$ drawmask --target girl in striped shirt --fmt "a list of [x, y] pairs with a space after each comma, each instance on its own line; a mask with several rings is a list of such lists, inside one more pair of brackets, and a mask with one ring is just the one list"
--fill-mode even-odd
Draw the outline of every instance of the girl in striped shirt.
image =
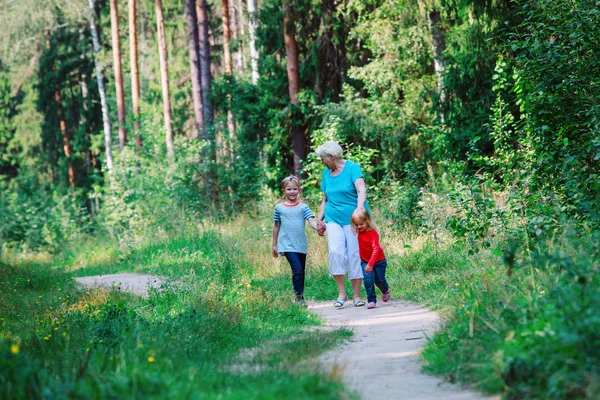
[[282, 180], [282, 186], [285, 199], [283, 202], [276, 205], [273, 218], [274, 224], [273, 231], [272, 254], [276, 259], [281, 253], [285, 256], [291, 266], [293, 287], [296, 295], [296, 303], [304, 307], [308, 307], [304, 297], [305, 271], [307, 247], [307, 240], [305, 232], [305, 222], [307, 221], [312, 228], [317, 230], [317, 223], [314, 215], [308, 205], [300, 201], [300, 180], [295, 176], [289, 176]]

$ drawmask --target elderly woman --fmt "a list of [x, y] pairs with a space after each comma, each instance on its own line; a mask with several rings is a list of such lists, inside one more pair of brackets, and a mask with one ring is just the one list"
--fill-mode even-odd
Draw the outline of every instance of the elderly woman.
[[335, 307], [341, 307], [348, 298], [345, 285], [346, 266], [348, 271], [348, 277], [352, 283], [353, 303], [355, 307], [365, 306], [365, 302], [360, 299], [360, 292], [363, 276], [359, 254], [357, 235], [351, 228], [351, 215], [357, 209], [369, 208], [366, 199], [366, 186], [360, 166], [356, 163], [343, 158], [343, 151], [339, 144], [333, 141], [328, 141], [315, 150], [326, 167], [323, 171], [321, 189], [324, 194], [317, 220], [319, 233], [327, 232], [330, 271], [336, 282], [338, 289], [338, 297], [334, 304]]

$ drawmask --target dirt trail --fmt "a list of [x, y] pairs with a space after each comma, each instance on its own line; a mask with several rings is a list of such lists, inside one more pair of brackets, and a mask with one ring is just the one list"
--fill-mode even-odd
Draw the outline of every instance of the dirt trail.
[[[343, 308], [334, 308], [332, 302], [319, 302], [310, 304], [310, 311], [322, 316], [329, 328], [345, 327], [353, 330], [354, 336], [340, 347], [321, 356], [318, 362], [325, 370], [341, 372], [342, 380], [347, 387], [358, 392], [362, 400], [378, 399], [393, 400], [464, 400], [487, 399], [483, 395], [441, 381], [437, 378], [422, 373], [419, 357], [419, 353], [425, 344], [426, 338], [432, 336], [440, 321], [436, 313], [422, 306], [398, 301], [386, 303], [378, 302], [377, 309], [369, 310], [365, 307], [356, 308], [348, 300]], [[84, 288], [106, 287], [134, 293], [146, 297], [149, 287], [159, 288], [162, 282], [160, 277], [142, 274], [128, 273], [74, 278]]]
[[310, 310], [323, 317], [329, 327], [333, 328], [343, 326], [353, 330], [355, 335], [341, 347], [324, 354], [319, 361], [326, 371], [342, 370], [342, 380], [347, 387], [358, 392], [362, 400], [385, 399], [427, 400], [431, 399], [460, 400], [489, 399], [481, 394], [443, 382], [437, 378], [420, 372], [421, 367], [419, 354], [426, 342], [426, 338], [432, 336], [440, 321], [436, 313], [422, 306], [398, 301], [386, 303], [379, 302], [376, 309], [369, 310], [365, 307], [356, 308], [348, 300], [343, 308], [334, 308], [332, 302], [319, 302], [310, 305]]
[[160, 277], [145, 274], [133, 273], [121, 273], [119, 274], [100, 275], [94, 276], [78, 277], [73, 279], [81, 286], [88, 289], [101, 287], [109, 289], [116, 289], [123, 292], [128, 292], [137, 294], [143, 297], [147, 297], [149, 287], [159, 289], [163, 282]]

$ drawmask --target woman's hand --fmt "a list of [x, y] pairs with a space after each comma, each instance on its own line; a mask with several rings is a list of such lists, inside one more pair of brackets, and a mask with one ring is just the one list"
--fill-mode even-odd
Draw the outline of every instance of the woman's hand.
[[317, 224], [317, 231], [320, 236], [324, 236], [326, 231], [326, 226], [324, 222], [322, 221], [318, 221]]
[[279, 254], [277, 250], [277, 246], [275, 245], [273, 245], [272, 248], [272, 253], [274, 258], [278, 258]]

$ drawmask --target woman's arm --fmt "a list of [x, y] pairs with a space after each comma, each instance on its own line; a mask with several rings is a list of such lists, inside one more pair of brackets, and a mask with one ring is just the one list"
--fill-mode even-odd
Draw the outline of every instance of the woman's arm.
[[363, 209], [366, 201], [366, 185], [364, 179], [365, 178], [359, 178], [355, 180], [354, 184], [357, 194], [358, 198], [357, 199], [357, 209]]
[[280, 230], [280, 226], [281, 222], [280, 221], [274, 221], [273, 232], [272, 253], [275, 258], [277, 258], [279, 254], [277, 250], [278, 235]]

